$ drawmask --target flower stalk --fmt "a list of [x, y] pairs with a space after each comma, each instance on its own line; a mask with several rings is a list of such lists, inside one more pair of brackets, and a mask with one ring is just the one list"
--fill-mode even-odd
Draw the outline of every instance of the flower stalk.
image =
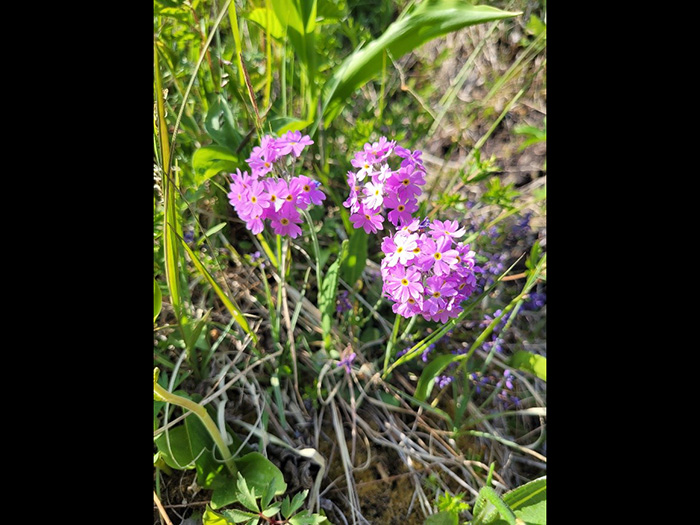
[[232, 456], [218, 428], [203, 406], [190, 400], [167, 391], [167, 390], [157, 383], [159, 368], [154, 368], [154, 400], [163, 401], [180, 406], [192, 412], [197, 415], [213, 439], [216, 445], [220, 451], [226, 466], [231, 474], [235, 477], [237, 469]]

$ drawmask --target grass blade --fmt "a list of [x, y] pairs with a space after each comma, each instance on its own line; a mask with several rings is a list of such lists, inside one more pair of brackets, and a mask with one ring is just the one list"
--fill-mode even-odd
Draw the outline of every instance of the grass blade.
[[207, 269], [204, 266], [184, 240], [180, 239], [182, 244], [195, 266], [202, 275], [207, 280], [232, 316], [239, 325], [247, 334], [251, 336], [252, 340], [257, 344], [258, 340], [256, 335], [250, 328], [245, 318], [240, 310], [235, 304], [232, 299], [228, 298], [224, 292]]
[[521, 12], [509, 12], [488, 6], [473, 5], [455, 0], [427, 0], [389, 26], [381, 36], [347, 58], [324, 86], [324, 105], [322, 117], [326, 128], [339, 113], [348, 97], [356, 90], [370, 80], [378, 76], [382, 70], [384, 53], [388, 51], [395, 60], [432, 39], [443, 36], [453, 31], [469, 26], [485, 22], [517, 16]]

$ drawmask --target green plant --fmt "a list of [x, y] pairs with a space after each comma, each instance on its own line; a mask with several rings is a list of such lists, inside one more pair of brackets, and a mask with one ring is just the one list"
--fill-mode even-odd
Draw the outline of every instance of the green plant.
[[327, 522], [326, 517], [306, 511], [297, 512], [304, 502], [308, 494], [308, 490], [297, 493], [290, 502], [288, 495], [282, 502], [272, 503], [275, 493], [270, 487], [261, 494], [257, 494], [254, 487], [249, 488], [244, 477], [239, 474], [237, 480], [237, 487], [240, 495], [239, 502], [247, 510], [233, 509], [224, 510], [219, 514], [208, 508], [203, 519], [203, 525], [215, 525], [220, 524], [222, 519], [227, 523], [245, 523], [245, 525], [271, 524], [280, 525], [286, 524], [293, 525], [319, 525]]

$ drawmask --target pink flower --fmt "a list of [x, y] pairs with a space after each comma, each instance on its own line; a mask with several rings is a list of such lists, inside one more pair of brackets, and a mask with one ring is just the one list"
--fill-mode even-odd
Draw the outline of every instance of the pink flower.
[[265, 192], [265, 186], [263, 182], [255, 180], [251, 183], [248, 192], [238, 210], [242, 219], [247, 220], [252, 217], [262, 215], [265, 208], [269, 207], [270, 204], [268, 196]]
[[399, 302], [404, 303], [408, 301], [409, 297], [417, 301], [422, 301], [422, 294], [424, 289], [422, 283], [422, 276], [419, 270], [414, 267], [408, 268], [398, 265], [388, 269], [386, 278], [384, 280], [384, 291], [388, 293], [394, 299]]
[[302, 233], [301, 228], [297, 225], [302, 223], [301, 217], [293, 205], [289, 205], [287, 204], [281, 208], [280, 212], [275, 217], [271, 218], [270, 225], [275, 233], [281, 235], [288, 235], [293, 239]]
[[264, 180], [268, 195], [269, 203], [274, 207], [274, 210], [278, 212], [285, 202], [287, 197], [290, 197], [290, 201], [292, 200], [288, 185], [286, 181], [282, 179], [270, 178]]
[[290, 153], [296, 158], [300, 156], [305, 147], [314, 143], [308, 135], [302, 136], [301, 131], [289, 131], [284, 136], [277, 140], [278, 154], [281, 155], [286, 155]]
[[430, 235], [436, 239], [442, 236], [446, 236], [455, 239], [463, 236], [466, 232], [465, 228], [458, 229], [459, 224], [456, 220], [452, 221], [446, 220], [447, 221], [434, 220], [430, 226]]
[[383, 192], [384, 188], [383, 184], [380, 183], [368, 182], [364, 187], [363, 193], [367, 196], [364, 201], [365, 206], [372, 209], [379, 208], [382, 204], [384, 200]]
[[422, 246], [422, 252], [421, 263], [424, 270], [433, 269], [435, 275], [448, 275], [452, 268], [456, 267], [459, 254], [457, 250], [450, 249], [452, 242], [451, 238], [447, 237], [442, 237], [436, 240], [430, 239], [426, 239]]
[[366, 233], [376, 233], [377, 230], [383, 230], [383, 225], [384, 217], [379, 214], [379, 210], [366, 209], [364, 206], [360, 205], [358, 212], [350, 216], [349, 218], [355, 229], [363, 228]]
[[291, 179], [290, 185], [291, 191], [296, 194], [297, 201], [302, 209], [306, 209], [309, 203], [312, 203], [316, 205], [321, 205], [323, 201], [326, 197], [324, 193], [319, 189], [320, 183], [306, 176], [301, 175]]
[[413, 251], [417, 246], [418, 234], [405, 233], [399, 230], [393, 237], [385, 237], [382, 242], [381, 249], [385, 253], [388, 267], [395, 266], [396, 264], [407, 265], [408, 261], [412, 260], [416, 255]]

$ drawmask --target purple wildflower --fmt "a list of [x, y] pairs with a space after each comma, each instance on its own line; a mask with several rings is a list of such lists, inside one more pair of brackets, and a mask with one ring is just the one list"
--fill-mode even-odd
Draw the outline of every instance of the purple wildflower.
[[366, 233], [375, 233], [379, 230], [383, 229], [383, 225], [384, 217], [379, 214], [378, 210], [366, 209], [362, 205], [356, 214], [350, 215], [350, 221], [356, 229], [363, 228]]

